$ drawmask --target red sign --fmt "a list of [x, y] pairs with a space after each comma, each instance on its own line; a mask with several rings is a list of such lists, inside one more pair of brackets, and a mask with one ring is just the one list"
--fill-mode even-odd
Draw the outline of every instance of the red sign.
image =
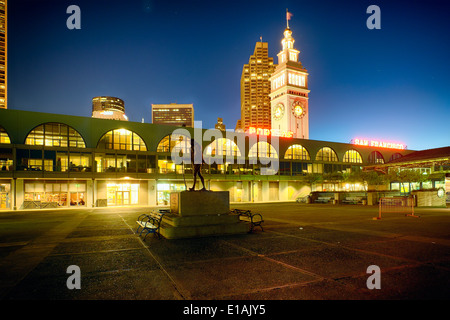
[[406, 149], [406, 145], [402, 144], [403, 143], [388, 142], [377, 140], [357, 139], [353, 139], [353, 144], [358, 145], [376, 147], [386, 148], [393, 149]]
[[266, 129], [251, 127], [249, 127], [248, 132], [250, 134], [262, 135], [267, 136], [275, 136], [288, 138], [292, 138], [293, 137], [293, 133], [294, 132], [290, 131], [275, 129]]

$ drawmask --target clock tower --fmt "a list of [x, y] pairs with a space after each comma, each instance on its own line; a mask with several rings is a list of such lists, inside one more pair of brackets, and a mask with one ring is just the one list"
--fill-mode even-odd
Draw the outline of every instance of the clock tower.
[[[299, 55], [300, 51], [294, 48], [294, 40], [291, 30], [287, 24], [282, 41], [282, 50], [278, 55], [278, 65], [270, 78], [271, 84], [271, 91], [270, 95], [271, 101], [271, 119], [272, 129], [276, 130], [293, 132], [293, 138], [309, 139], [309, 125], [308, 121], [309, 117], [308, 98], [309, 91], [308, 88], [308, 73], [299, 60]], [[287, 18], [291, 17], [289, 12]]]

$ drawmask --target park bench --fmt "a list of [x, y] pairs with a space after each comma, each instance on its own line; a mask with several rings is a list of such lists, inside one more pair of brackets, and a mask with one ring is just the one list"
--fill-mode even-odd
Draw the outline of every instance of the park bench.
[[149, 233], [152, 233], [157, 234], [158, 238], [160, 238], [160, 228], [164, 214], [166, 213], [166, 210], [160, 210], [160, 212], [153, 211], [147, 214], [143, 214], [139, 216], [136, 222], [138, 225], [138, 229], [137, 227], [136, 233], [139, 233], [139, 237], [145, 230], [146, 233], [144, 237], [144, 242], [146, 237]]
[[341, 201], [344, 203], [353, 204], [357, 204], [362, 203], [362, 197], [347, 197], [343, 200]]
[[328, 203], [331, 199], [331, 197], [318, 197], [315, 201], [315, 202], [324, 203]]
[[296, 200], [297, 203], [308, 203], [308, 196], [304, 196], [306, 197], [298, 197]]
[[253, 232], [254, 227], [255, 227], [259, 226], [260, 227], [262, 231], [264, 231], [262, 225], [261, 225], [264, 221], [262, 215], [258, 213], [253, 213], [249, 210], [234, 209], [231, 211], [235, 214], [237, 214], [240, 219], [246, 221], [250, 222], [250, 232]]

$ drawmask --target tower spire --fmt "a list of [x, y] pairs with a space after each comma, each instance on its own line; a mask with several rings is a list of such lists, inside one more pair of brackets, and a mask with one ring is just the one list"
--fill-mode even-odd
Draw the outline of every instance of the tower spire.
[[293, 15], [286, 8], [286, 15], [287, 27], [283, 33], [284, 37], [281, 42], [282, 46], [282, 50], [277, 54], [278, 58], [278, 64], [270, 79], [271, 83], [271, 93], [269, 94], [271, 106], [271, 128], [283, 132], [292, 132], [294, 138], [309, 139], [309, 125], [308, 96], [309, 92], [308, 85], [308, 73], [299, 60], [299, 55], [300, 51], [294, 48], [295, 39], [292, 36], [292, 31], [289, 27], [289, 21]]

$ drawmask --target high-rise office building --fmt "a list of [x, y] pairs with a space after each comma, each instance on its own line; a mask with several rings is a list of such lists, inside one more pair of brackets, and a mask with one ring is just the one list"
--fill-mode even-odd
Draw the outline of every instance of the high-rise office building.
[[173, 103], [169, 104], [152, 104], [152, 124], [162, 124], [178, 126], [194, 127], [194, 111], [193, 104], [182, 104]]
[[125, 104], [123, 100], [115, 97], [102, 96], [92, 98], [92, 117], [95, 118], [118, 120], [128, 121], [128, 117], [125, 114]]
[[7, 0], [0, 0], [0, 108], [7, 109]]
[[273, 58], [268, 56], [268, 43], [260, 41], [256, 43], [253, 55], [250, 56], [249, 63], [244, 65], [242, 70], [241, 81], [241, 128], [246, 132], [249, 127], [253, 127], [271, 129], [271, 125], [270, 90], [270, 78], [276, 67], [273, 63]]

